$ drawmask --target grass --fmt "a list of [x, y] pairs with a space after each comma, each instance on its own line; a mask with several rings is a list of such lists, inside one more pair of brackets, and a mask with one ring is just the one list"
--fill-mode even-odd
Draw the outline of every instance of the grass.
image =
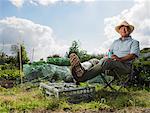
[[145, 89], [141, 90], [130, 89], [130, 91], [122, 92], [124, 91], [118, 92], [120, 93], [109, 91], [111, 90], [101, 90], [101, 86], [97, 86], [97, 93], [95, 97], [95, 99], [90, 102], [86, 103], [87, 102], [82, 102], [78, 104], [72, 104], [68, 102], [67, 102], [65, 98], [63, 98], [59, 100], [56, 98], [45, 97], [42, 93], [40, 89], [38, 87], [31, 84], [24, 84], [21, 86], [17, 86], [11, 89], [0, 88], [0, 113], [19, 113], [23, 112], [28, 113], [34, 113], [50, 111], [63, 112], [68, 112], [66, 111], [73, 112], [91, 111], [93, 110], [98, 112], [100, 110], [104, 110], [109, 111], [113, 110], [113, 111], [117, 110], [121, 110], [123, 109], [128, 110], [127, 108], [131, 107], [131, 109], [136, 107], [140, 108], [150, 108], [150, 92], [146, 90]]
[[19, 113], [20, 112], [25, 111], [29, 111], [37, 108], [54, 109], [58, 106], [57, 103], [58, 103], [55, 98], [55, 100], [50, 98], [46, 98], [42, 95], [40, 90], [37, 88], [31, 88], [31, 89], [25, 86], [21, 87], [17, 87], [10, 89], [8, 89], [0, 88], [1, 92], [2, 92], [0, 96], [0, 112], [4, 113], [5, 112], [10, 112], [14, 111]]

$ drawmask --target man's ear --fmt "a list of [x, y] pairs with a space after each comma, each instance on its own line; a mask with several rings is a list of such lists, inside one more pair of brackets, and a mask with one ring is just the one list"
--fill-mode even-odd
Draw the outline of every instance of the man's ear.
[[131, 32], [131, 30], [128, 26], [127, 28], [130, 36]]

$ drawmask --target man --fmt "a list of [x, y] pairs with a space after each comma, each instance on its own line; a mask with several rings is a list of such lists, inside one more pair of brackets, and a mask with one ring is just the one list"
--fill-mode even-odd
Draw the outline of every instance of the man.
[[92, 60], [82, 63], [80, 63], [80, 61], [78, 57], [75, 53], [70, 54], [71, 71], [74, 78], [77, 82], [83, 82], [93, 78], [102, 73], [106, 71], [105, 70], [115, 71], [116, 72], [120, 75], [126, 74], [130, 73], [132, 68], [131, 67], [132, 60], [139, 56], [140, 49], [139, 48], [139, 42], [136, 40], [132, 39], [131, 35], [130, 35], [133, 31], [134, 30], [134, 26], [130, 25], [128, 22], [124, 21], [119, 25], [115, 27], [115, 29], [120, 35], [121, 37], [113, 42], [113, 43], [110, 48], [110, 52], [112, 53], [111, 58], [103, 58], [100, 60], [94, 59], [90, 59]]

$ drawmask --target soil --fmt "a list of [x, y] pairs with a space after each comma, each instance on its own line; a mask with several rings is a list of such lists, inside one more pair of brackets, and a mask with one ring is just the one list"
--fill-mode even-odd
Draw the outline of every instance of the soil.
[[65, 110], [54, 110], [56, 111], [41, 109], [36, 109], [31, 112], [34, 113], [150, 113], [150, 108], [140, 108], [130, 107], [128, 108], [127, 108], [119, 110], [115, 109], [117, 110], [112, 109], [114, 110], [105, 110], [107, 109], [99, 110], [89, 110], [83, 109], [85, 110], [80, 110], [73, 112], [69, 110], [65, 111], [67, 110], [63, 111]]
[[0, 80], [0, 86], [6, 88], [12, 88], [14, 85], [14, 81], [10, 80]]

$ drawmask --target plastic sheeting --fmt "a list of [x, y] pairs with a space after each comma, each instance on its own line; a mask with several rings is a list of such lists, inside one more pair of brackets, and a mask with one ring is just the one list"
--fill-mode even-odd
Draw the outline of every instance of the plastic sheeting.
[[31, 81], [37, 79], [45, 79], [50, 81], [55, 80], [63, 80], [67, 77], [72, 75], [71, 74], [69, 67], [65, 66], [59, 66], [51, 64], [34, 65], [29, 65], [27, 64], [23, 66], [24, 75], [25, 75], [24, 77], [25, 81]]
[[[47, 63], [39, 64], [39, 62], [36, 66], [35, 63], [33, 66], [32, 64], [30, 65], [27, 64], [23, 66], [24, 76], [25, 74], [24, 79], [24, 81], [30, 82], [34, 81], [35, 82], [39, 81], [40, 82], [42, 80], [47, 80], [51, 82], [58, 81], [63, 81], [72, 82], [72, 77], [71, 73], [70, 68], [69, 66], [60, 66], [52, 64], [45, 64]], [[92, 83], [103, 83], [101, 76], [98, 76], [92, 79], [87, 81], [87, 82]]]

